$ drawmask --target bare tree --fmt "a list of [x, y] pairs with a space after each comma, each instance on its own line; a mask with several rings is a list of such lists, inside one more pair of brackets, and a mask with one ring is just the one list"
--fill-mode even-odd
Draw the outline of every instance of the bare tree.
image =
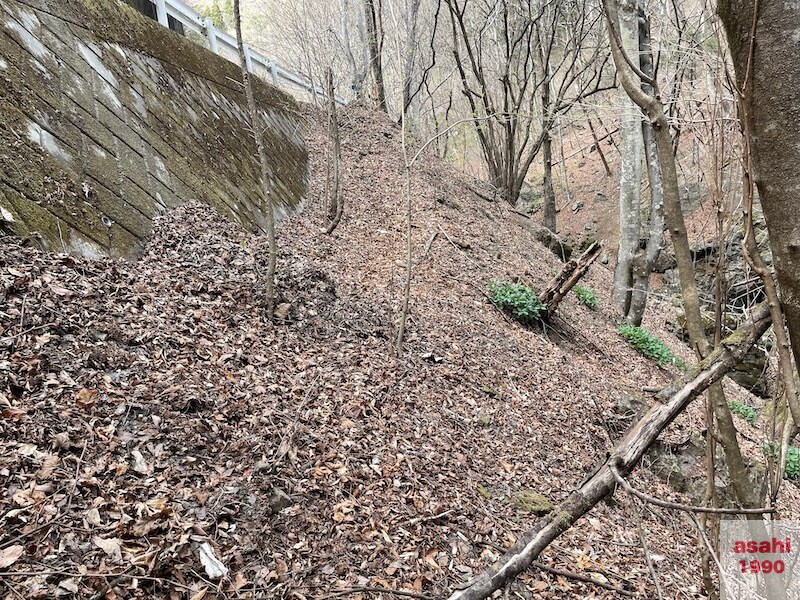
[[[653, 126], [648, 120], [641, 120], [641, 130], [650, 189], [651, 207], [649, 218], [650, 222], [649, 235], [644, 249], [636, 252], [631, 263], [631, 279], [632, 287], [625, 315], [626, 320], [633, 325], [640, 326], [643, 318], [648, 295], [650, 278], [654, 264], [663, 245], [665, 219], [664, 214], [663, 185]], [[641, 70], [650, 79], [655, 79], [654, 61], [650, 45], [650, 20], [639, 7], [639, 33], [638, 38]], [[653, 94], [652, 86], [643, 81], [642, 88], [645, 93]]]
[[328, 141], [327, 170], [325, 182], [325, 188], [328, 198], [328, 223], [324, 233], [330, 235], [342, 219], [342, 214], [344, 210], [344, 190], [342, 184], [342, 146], [339, 131], [339, 119], [336, 109], [336, 89], [333, 85], [333, 71], [329, 68], [326, 77], [326, 84], [328, 111]]
[[420, 33], [420, 20], [421, 4], [420, 0], [406, 0], [405, 26], [406, 30], [406, 58], [404, 63], [403, 86], [403, 111], [408, 115], [412, 105], [424, 89], [428, 90], [431, 101], [431, 111], [436, 112], [430, 85], [431, 74], [438, 65], [437, 50], [437, 36], [440, 17], [442, 0], [436, 0], [430, 30], [427, 35], [427, 57], [428, 63], [422, 70], [421, 76], [417, 77], [418, 65], [422, 63], [422, 40], [426, 33]]
[[266, 154], [260, 117], [254, 95], [251, 77], [248, 69], [242, 34], [239, 0], [233, 0], [233, 10], [240, 65], [242, 74], [243, 85], [247, 102], [250, 128], [255, 139], [258, 158], [261, 171], [262, 201], [266, 216], [268, 243], [269, 243], [268, 262], [266, 277], [266, 306], [267, 316], [271, 319], [274, 313], [275, 297], [274, 285], [277, 251], [273, 208], [271, 200], [272, 194], [271, 173]]
[[383, 66], [379, 25], [380, 25], [380, 3], [376, 12], [375, 0], [364, 0], [364, 5], [365, 17], [367, 26], [370, 62], [372, 70], [377, 98], [376, 99], [379, 110], [387, 111], [385, 86], [383, 72]]
[[326, 77], [327, 104], [329, 133], [329, 146], [327, 158], [327, 169], [326, 186], [328, 206], [328, 223], [325, 232], [330, 235], [340, 223], [342, 217], [344, 205], [344, 196], [341, 178], [341, 144], [336, 102], [336, 97], [332, 71], [329, 67]]
[[[363, 99], [364, 93], [364, 83], [367, 77], [369, 64], [369, 60], [357, 61], [351, 38], [351, 32], [349, 23], [350, 5], [350, 0], [340, 0], [340, 16], [341, 42], [351, 74], [351, 89], [357, 100]], [[357, 30], [359, 34], [359, 40], [366, 40], [366, 35], [364, 29], [364, 15], [362, 10], [356, 11], [356, 18]]]
[[398, 356], [402, 354], [410, 302], [411, 282], [413, 273], [412, 246], [411, 237], [413, 212], [412, 208], [411, 181], [412, 170], [417, 161], [428, 147], [435, 143], [438, 138], [448, 135], [450, 131], [473, 119], [465, 119], [457, 121], [427, 140], [419, 148], [414, 155], [410, 156], [404, 112], [401, 117], [403, 158], [404, 158], [404, 170], [405, 178], [403, 192], [406, 216], [406, 276], [403, 289], [401, 311], [395, 348]]
[[[604, 88], [603, 74], [607, 61], [600, 44], [594, 43], [601, 14], [586, 0], [558, 0], [554, 2], [523, 2], [519, 0], [497, 0], [481, 3], [468, 0], [445, 0], [450, 15], [453, 55], [470, 113], [475, 119], [473, 126], [491, 182], [509, 203], [515, 204], [528, 171], [558, 115], [568, 110], [578, 99]], [[539, 90], [546, 84], [552, 86], [549, 111], [542, 119]], [[537, 36], [544, 56], [537, 58]]]
[[542, 180], [543, 202], [543, 225], [555, 233], [557, 229], [557, 214], [556, 199], [552, 174], [552, 141], [551, 130], [552, 124], [548, 122], [553, 109], [551, 98], [551, 85], [550, 62], [547, 58], [548, 50], [545, 45], [546, 37], [542, 35], [541, 29], [537, 27], [537, 49], [539, 62], [542, 66], [545, 80], [541, 87], [541, 105], [542, 121], [541, 126], [543, 134], [542, 145], [542, 154], [543, 176]]
[[[552, 167], [552, 137], [549, 128], [545, 130], [542, 146], [542, 153], [543, 175], [542, 180], [543, 202], [543, 225], [555, 233], [557, 230], [557, 216], [556, 197], [553, 184]], [[542, 95], [542, 104], [546, 111], [550, 107], [549, 98], [549, 85], [544, 85]]]
[[406, 33], [406, 38], [405, 59], [403, 65], [403, 88], [402, 101], [403, 111], [407, 113], [411, 105], [412, 99], [412, 88], [417, 64], [418, 48], [417, 32], [418, 28], [418, 21], [420, 5], [420, 0], [405, 0], [404, 24]]
[[[621, 120], [620, 118], [621, 156], [619, 202], [619, 240], [612, 292], [612, 302], [623, 316], [627, 314], [630, 307], [633, 273], [633, 260], [639, 246], [641, 221], [640, 211], [641, 199], [640, 195], [642, 174], [642, 162], [644, 150], [641, 121], [642, 117], [640, 108], [629, 96], [624, 89], [620, 89]], [[619, 33], [620, 43], [630, 60], [635, 70], [631, 76], [635, 84], [639, 85], [639, 79], [636, 73], [641, 68], [639, 48], [638, 5], [637, 0], [621, 0], [619, 4]]]

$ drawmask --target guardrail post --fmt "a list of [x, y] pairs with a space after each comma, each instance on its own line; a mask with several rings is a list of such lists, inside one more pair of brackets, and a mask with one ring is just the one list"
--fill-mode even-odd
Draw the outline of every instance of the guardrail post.
[[274, 87], [279, 87], [279, 78], [278, 67], [274, 62], [270, 62], [269, 68], [271, 75], [272, 79], [272, 83]]
[[245, 60], [248, 72], [253, 73], [253, 68], [252, 59], [249, 46], [247, 44], [243, 44], [243, 48], [245, 57]]
[[209, 42], [209, 47], [212, 52], [219, 55], [219, 45], [217, 39], [216, 30], [214, 25], [213, 20], [210, 16], [206, 16], [204, 20], [205, 27], [206, 31], [206, 36]]
[[160, 24], [165, 27], [169, 28], [169, 24], [168, 17], [166, 7], [166, 0], [155, 0], [157, 17]]

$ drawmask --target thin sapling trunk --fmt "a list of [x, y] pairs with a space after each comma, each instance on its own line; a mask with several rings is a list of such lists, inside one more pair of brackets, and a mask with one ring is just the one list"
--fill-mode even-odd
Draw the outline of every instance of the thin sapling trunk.
[[242, 32], [239, 0], [233, 0], [233, 7], [239, 59], [242, 75], [243, 85], [247, 101], [250, 125], [255, 140], [261, 173], [262, 199], [266, 216], [267, 233], [269, 246], [268, 263], [266, 278], [266, 309], [268, 318], [272, 318], [274, 313], [275, 299], [274, 280], [275, 276], [277, 252], [273, 206], [271, 200], [272, 195], [270, 169], [267, 159], [262, 128], [259, 122], [259, 115], [254, 95], [251, 77], [248, 69]]

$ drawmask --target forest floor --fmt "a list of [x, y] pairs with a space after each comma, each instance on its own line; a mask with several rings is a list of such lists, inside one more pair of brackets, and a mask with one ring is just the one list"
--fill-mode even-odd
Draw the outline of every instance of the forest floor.
[[[344, 220], [332, 236], [323, 235], [325, 130], [309, 112], [308, 140], [313, 171], [306, 209], [279, 225], [278, 287], [283, 318], [273, 323], [264, 315], [263, 270], [266, 243], [195, 202], [158, 217], [153, 235], [138, 262], [86, 260], [41, 252], [0, 237], [0, 592], [7, 598], [391, 598], [379, 587], [436, 599], [462, 585], [511, 546], [545, 508], [536, 493], [556, 504], [565, 499], [633, 421], [618, 408], [626, 397], [663, 386], [678, 374], [639, 356], [616, 332], [615, 315], [607, 304], [611, 273], [597, 263], [583, 281], [601, 300], [592, 312], [570, 294], [546, 330], [516, 325], [490, 304], [484, 291], [489, 279], [522, 279], [540, 288], [561, 268], [561, 261], [532, 238], [525, 220], [502, 204], [480, 199], [446, 163], [423, 159], [412, 173], [414, 272], [408, 337], [400, 359], [393, 352], [404, 272], [405, 220], [401, 131], [384, 116], [353, 106], [342, 115], [345, 198]], [[638, 514], [665, 598], [701, 598], [697, 537], [683, 515], [640, 504], [620, 492], [550, 546], [536, 566], [510, 587], [510, 598], [647, 598], [656, 595], [635, 524]], [[676, 311], [667, 299], [653, 298], [645, 324], [688, 362], [692, 355], [670, 329]], [[688, 501], [657, 477], [648, 458], [630, 480], [639, 488], [661, 498]], [[701, 403], [695, 403], [664, 436], [676, 448], [703, 428]], [[763, 432], [736, 418], [756, 461]], [[787, 484], [782, 507], [787, 518], [800, 506], [798, 488]], [[764, 404], [729, 382], [730, 399]], [[618, 591], [546, 570], [575, 572]]]

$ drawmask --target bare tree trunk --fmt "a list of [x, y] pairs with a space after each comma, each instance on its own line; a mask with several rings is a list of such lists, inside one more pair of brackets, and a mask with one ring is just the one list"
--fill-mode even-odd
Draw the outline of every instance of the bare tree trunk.
[[626, 317], [626, 321], [633, 325], [640, 326], [643, 318], [649, 292], [650, 278], [655, 262], [662, 247], [664, 238], [663, 234], [665, 221], [664, 215], [663, 188], [652, 126], [646, 121], [643, 125], [643, 134], [645, 145], [645, 155], [650, 183], [651, 207], [649, 237], [644, 251], [636, 254], [632, 262], [632, 291], [630, 304]]
[[233, 0], [234, 17], [239, 57], [244, 89], [247, 101], [250, 124], [255, 140], [261, 173], [262, 194], [267, 224], [267, 232], [269, 247], [268, 264], [266, 276], [266, 308], [267, 316], [271, 319], [274, 313], [275, 298], [274, 281], [276, 265], [277, 250], [273, 207], [271, 201], [272, 194], [270, 168], [267, 160], [263, 137], [263, 131], [260, 121], [246, 59], [242, 34], [239, 0]]
[[[349, 20], [349, 14], [350, 0], [340, 0], [340, 9], [341, 15], [340, 22], [342, 39], [344, 47], [346, 60], [351, 71], [351, 89], [357, 100], [363, 98], [364, 90], [364, 82], [366, 79], [369, 65], [365, 62], [363, 66], [358, 65], [353, 51], [350, 37]], [[357, 11], [359, 26], [363, 17], [362, 11]]]
[[542, 127], [544, 132], [544, 136], [542, 144], [543, 158], [543, 225], [555, 233], [557, 229], [556, 215], [557, 211], [555, 194], [553, 186], [552, 171], [552, 139], [549, 128], [550, 128], [549, 118], [551, 108], [550, 95], [550, 87], [549, 82], [542, 85], [542, 106], [543, 120]]
[[[650, 122], [643, 120], [641, 126], [651, 197], [650, 226], [648, 239], [644, 252], [637, 252], [632, 263], [632, 291], [630, 304], [626, 316], [628, 322], [637, 326], [641, 325], [648, 296], [651, 272], [663, 244], [663, 232], [665, 223], [663, 197], [663, 184], [653, 128]], [[641, 69], [649, 78], [654, 78], [655, 74], [650, 42], [649, 19], [640, 10], [639, 19], [639, 37]], [[642, 88], [648, 95], [653, 93], [652, 86], [643, 81]]]
[[592, 121], [587, 114], [587, 122], [594, 142], [594, 146], [598, 153], [601, 159], [607, 177], [611, 177], [612, 173], [607, 159], [603, 150]]
[[416, 69], [417, 43], [417, 29], [420, 0], [406, 0], [406, 9], [405, 16], [407, 35], [406, 53], [404, 65], [403, 88], [403, 110], [406, 112], [407, 118], [412, 101], [412, 86]]
[[[442, 127], [440, 123], [440, 119], [437, 114], [437, 109], [434, 96], [427, 83], [425, 87], [428, 97], [428, 101], [431, 105], [430, 114], [433, 122], [435, 142], [435, 152], [436, 156], [443, 159], [448, 157], [449, 145], [450, 138], [449, 134], [440, 135]], [[445, 123], [449, 120], [450, 113], [453, 107], [453, 92], [451, 88], [448, 93], [448, 100], [442, 121]]]
[[644, 454], [667, 426], [704, 390], [721, 379], [738, 362], [769, 327], [771, 322], [768, 307], [762, 305], [753, 310], [751, 320], [722, 342], [719, 348], [700, 366], [659, 393], [658, 400], [643, 418], [627, 433], [593, 475], [571, 494], [565, 502], [537, 522], [532, 528], [522, 535], [515, 545], [495, 564], [478, 575], [467, 587], [452, 594], [449, 600], [483, 600], [502, 588], [531, 565], [548, 545], [568, 529], [599, 502], [614, 491], [616, 482], [611, 465], [624, 477], [634, 469]]
[[552, 166], [552, 140], [549, 130], [545, 135], [542, 146], [543, 154], [543, 225], [555, 233], [557, 232], [557, 212], [555, 192], [553, 187]]
[[[757, 187], [767, 224], [784, 314], [796, 365], [800, 363], [800, 191], [800, 150], [797, 145], [800, 135], [800, 119], [797, 115], [796, 91], [800, 85], [800, 64], [789, 40], [796, 40], [800, 34], [800, 7], [795, 3], [767, 3], [754, 0], [718, 0], [718, 11], [725, 27], [741, 97], [741, 118], [744, 128], [749, 190], [748, 195], [753, 196], [752, 183]], [[800, 406], [795, 398], [790, 407], [795, 425], [800, 427]], [[765, 279], [770, 300], [777, 300], [777, 289]]]
[[370, 59], [373, 75], [375, 82], [377, 97], [377, 102], [379, 110], [387, 111], [385, 90], [383, 74], [382, 55], [378, 35], [378, 20], [374, 0], [364, 0], [365, 16], [367, 27]]
[[[620, 92], [621, 111], [621, 156], [619, 210], [619, 244], [611, 298], [613, 304], [622, 315], [627, 315], [631, 302], [633, 260], [639, 246], [640, 232], [640, 206], [641, 174], [643, 148], [641, 118], [641, 110], [623, 89]], [[619, 33], [624, 49], [635, 67], [639, 70], [639, 37], [637, 0], [622, 0], [620, 4]]]
[[409, 159], [406, 137], [405, 114], [401, 112], [403, 144], [403, 153], [405, 169], [405, 175], [404, 190], [406, 213], [406, 275], [404, 284], [401, 310], [396, 343], [396, 351], [398, 357], [402, 354], [410, 302], [411, 281], [413, 273], [412, 246], [412, 208], [411, 185], [411, 169], [414, 161]]
[[[790, 413], [783, 428], [778, 420], [779, 429], [785, 430], [788, 424], [788, 432], [781, 435], [781, 446], [773, 488], [773, 501], [779, 490], [785, 468], [788, 444], [796, 434], [800, 421], [800, 401], [795, 380], [795, 369], [792, 359], [791, 347], [780, 304], [777, 286], [772, 271], [762, 257], [756, 243], [752, 217], [753, 196], [755, 191], [753, 181], [749, 174], [751, 160], [746, 156], [747, 169], [743, 178], [745, 217], [745, 230], [744, 247], [746, 260], [761, 278], [770, 307], [777, 350], [779, 370], [783, 389], [782, 396], [788, 406]], [[777, 418], [778, 413], [779, 399], [775, 399], [775, 413]], [[749, 144], [745, 144], [745, 151], [749, 153]]]
[[325, 232], [330, 235], [340, 223], [343, 212], [344, 204], [343, 190], [341, 179], [341, 152], [340, 133], [339, 129], [332, 70], [328, 68], [326, 75], [327, 85], [327, 100], [329, 124], [329, 135], [330, 141], [328, 167], [329, 167], [328, 178], [331, 182], [328, 192], [328, 224]]

